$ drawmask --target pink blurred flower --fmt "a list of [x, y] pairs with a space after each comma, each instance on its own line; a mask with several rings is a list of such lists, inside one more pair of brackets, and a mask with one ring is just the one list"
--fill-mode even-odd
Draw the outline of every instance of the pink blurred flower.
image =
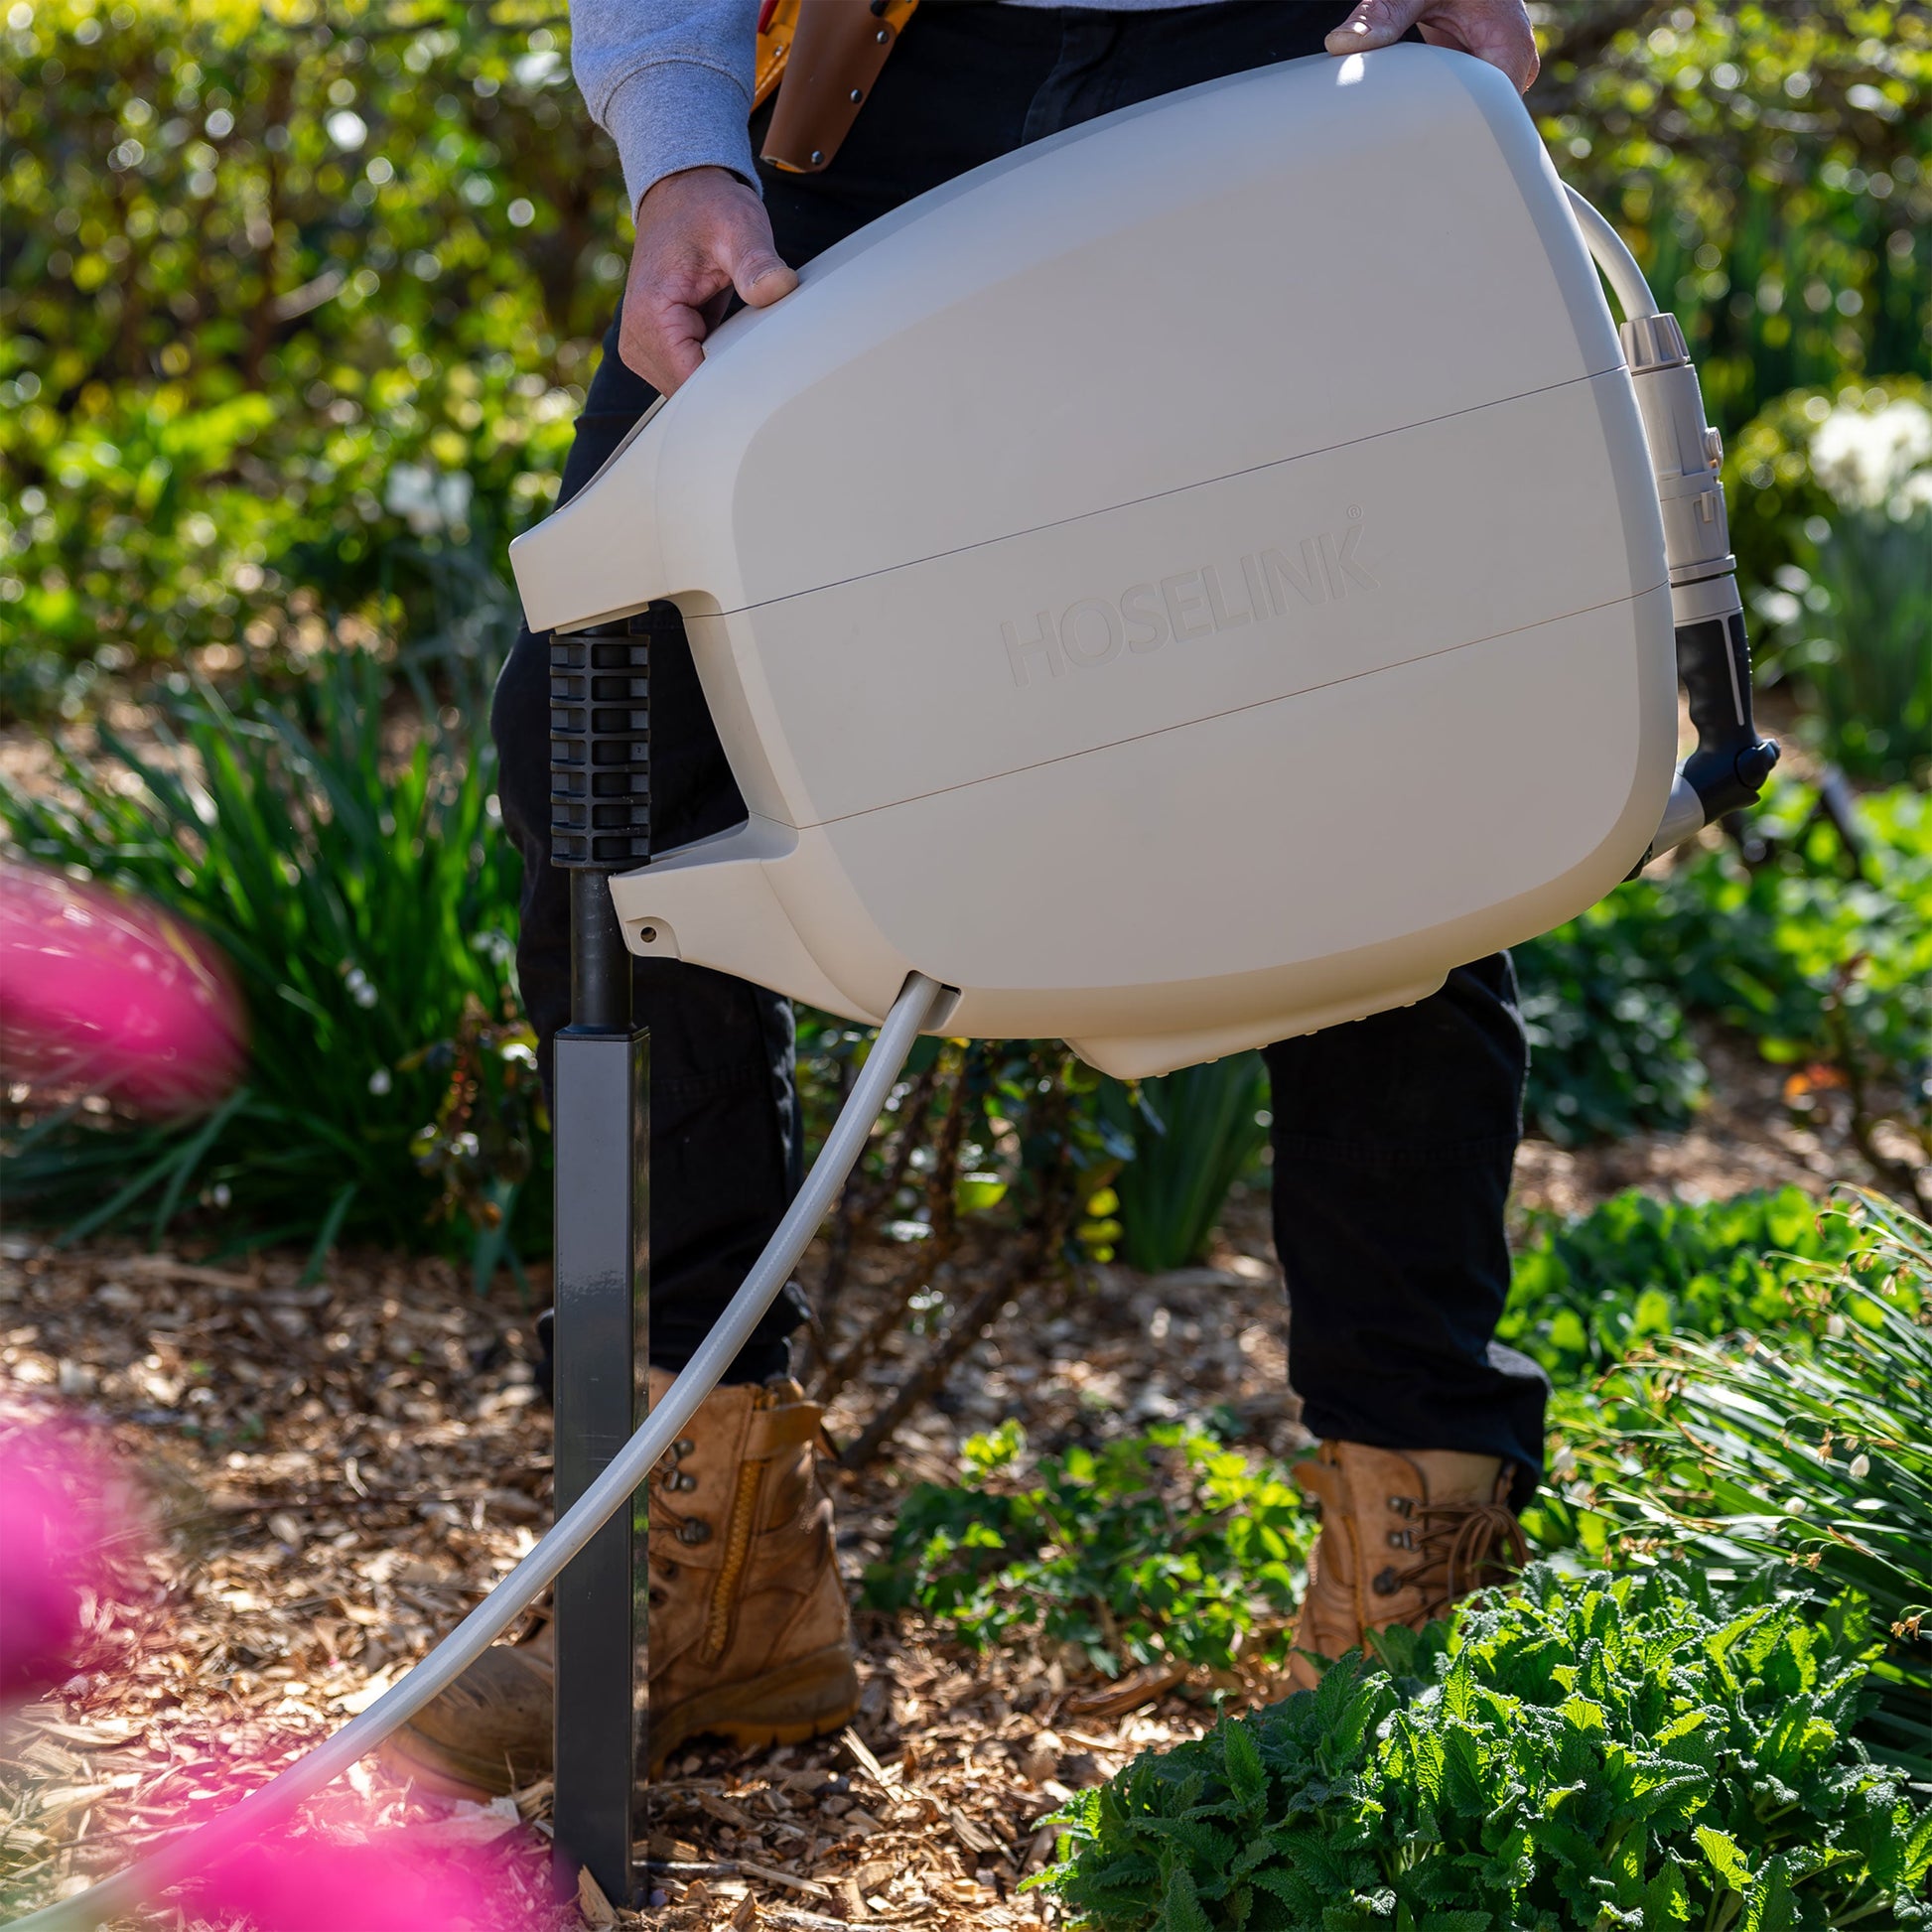
[[0, 1426], [0, 1706], [36, 1697], [73, 1674], [82, 1641], [82, 1592], [100, 1593], [107, 1580], [104, 1542], [125, 1525], [127, 1512], [116, 1496], [111, 1464], [76, 1431], [60, 1423], [11, 1417]]
[[[434, 1824], [373, 1826], [346, 1799], [335, 1798], [311, 1813], [306, 1830], [273, 1832], [225, 1860], [194, 1885], [188, 1900], [195, 1912], [224, 1922], [243, 1919], [258, 1932], [491, 1932], [528, 1923], [527, 1905], [513, 1892], [500, 1855], [473, 1845], [449, 1842]], [[532, 1870], [542, 1872], [541, 1854], [533, 1856]]]
[[207, 1108], [235, 1084], [243, 1061], [244, 1028], [239, 1001], [227, 969], [211, 947], [158, 907], [48, 872], [0, 862], [0, 1058], [8, 1077], [43, 1092], [102, 1094], [149, 1114], [170, 1115]]

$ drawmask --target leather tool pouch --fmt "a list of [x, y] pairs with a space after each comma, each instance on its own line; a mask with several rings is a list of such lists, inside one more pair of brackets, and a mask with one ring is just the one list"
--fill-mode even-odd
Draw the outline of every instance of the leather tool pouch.
[[878, 77], [917, 0], [778, 0], [761, 25], [758, 70], [759, 98], [776, 81], [777, 94], [761, 158], [781, 171], [819, 173], [831, 162]]

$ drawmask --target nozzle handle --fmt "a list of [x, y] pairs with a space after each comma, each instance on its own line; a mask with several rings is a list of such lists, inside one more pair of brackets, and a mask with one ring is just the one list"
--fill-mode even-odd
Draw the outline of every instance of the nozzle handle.
[[1675, 633], [1679, 676], [1686, 690], [1691, 718], [1698, 734], [1698, 746], [1682, 766], [1682, 776], [1698, 794], [1706, 825], [1726, 813], [1754, 805], [1780, 755], [1776, 742], [1759, 737], [1753, 720], [1750, 653], [1742, 611], [1678, 625]]
[[648, 863], [650, 849], [649, 639], [657, 618], [649, 610], [589, 628], [552, 634], [550, 642], [551, 863], [561, 868], [611, 874]]

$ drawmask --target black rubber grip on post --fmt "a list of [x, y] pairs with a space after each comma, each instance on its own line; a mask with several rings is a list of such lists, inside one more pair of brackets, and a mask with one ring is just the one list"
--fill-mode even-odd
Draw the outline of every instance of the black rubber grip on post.
[[1677, 626], [1676, 633], [1677, 670], [1687, 692], [1691, 719], [1698, 733], [1698, 748], [1684, 763], [1683, 774], [1703, 802], [1706, 824], [1755, 803], [1780, 754], [1775, 742], [1758, 738], [1752, 715], [1750, 653], [1743, 615], [1735, 614]]
[[564, 869], [618, 871], [643, 865], [650, 856], [649, 732], [649, 641], [646, 616], [642, 614], [594, 628], [552, 636], [550, 647], [551, 863]]

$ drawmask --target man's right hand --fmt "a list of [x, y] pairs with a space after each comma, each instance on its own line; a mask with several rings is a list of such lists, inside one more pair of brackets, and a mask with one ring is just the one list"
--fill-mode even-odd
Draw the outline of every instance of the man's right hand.
[[1537, 76], [1540, 66], [1533, 27], [1523, 0], [1359, 0], [1345, 21], [1325, 37], [1329, 54], [1345, 56], [1391, 46], [1415, 25], [1425, 41], [1478, 57], [1506, 73], [1520, 91], [1527, 91]]
[[674, 392], [703, 362], [703, 342], [720, 319], [732, 290], [750, 307], [768, 307], [797, 286], [797, 276], [776, 253], [769, 221], [759, 194], [725, 168], [703, 167], [662, 178], [643, 195], [636, 211], [636, 235], [621, 318], [620, 348], [623, 362], [663, 394]]

